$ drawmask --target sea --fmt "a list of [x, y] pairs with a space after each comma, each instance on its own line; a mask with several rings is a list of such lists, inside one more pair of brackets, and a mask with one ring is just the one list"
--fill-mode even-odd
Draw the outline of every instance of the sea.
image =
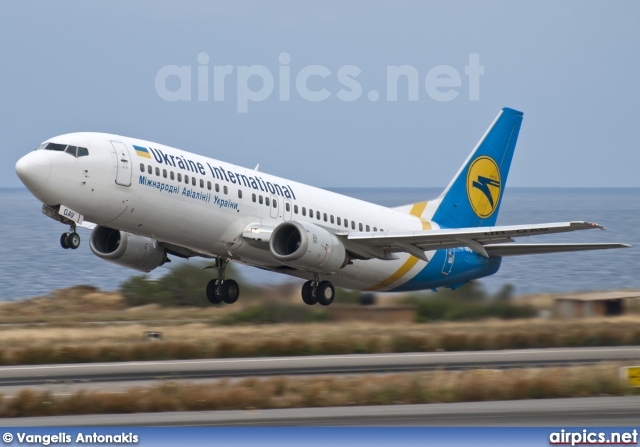
[[[516, 294], [529, 294], [547, 292], [564, 292], [631, 288], [640, 289], [640, 188], [507, 188], [504, 194], [497, 225], [582, 221], [596, 222], [607, 227], [607, 231], [589, 230], [557, 235], [548, 235], [518, 239], [519, 242], [619, 242], [634, 245], [625, 249], [510, 257], [504, 258], [499, 273], [477, 281], [489, 292], [494, 292], [505, 284], [514, 285]], [[82, 284], [91, 285], [104, 290], [117, 290], [122, 282], [138, 272], [106, 262], [93, 255], [89, 247], [89, 230], [78, 229], [83, 241], [78, 250], [63, 250], [59, 244], [60, 235], [67, 227], [41, 214], [41, 204], [24, 188], [0, 188], [0, 207], [4, 216], [0, 229], [0, 300], [14, 300], [47, 294], [56, 289]], [[435, 198], [441, 193], [442, 188], [329, 188], [336, 192], [386, 206], [396, 206]], [[271, 285], [301, 281], [290, 277], [245, 266], [239, 266], [237, 281], [256, 285]], [[198, 262], [177, 259], [153, 271], [150, 276], [157, 278], [168, 272], [168, 268], [184, 262]]]

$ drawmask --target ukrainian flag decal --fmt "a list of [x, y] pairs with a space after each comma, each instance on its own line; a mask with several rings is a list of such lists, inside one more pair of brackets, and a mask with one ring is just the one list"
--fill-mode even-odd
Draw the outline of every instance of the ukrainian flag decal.
[[135, 150], [137, 155], [141, 157], [148, 158], [150, 159], [151, 157], [147, 148], [142, 147], [134, 145], [135, 146], [133, 146]]
[[493, 159], [487, 156], [482, 156], [474, 160], [471, 164], [467, 173], [467, 192], [469, 201], [475, 213], [481, 218], [486, 218], [492, 215], [497, 207], [500, 199], [501, 187], [500, 171], [497, 165]]

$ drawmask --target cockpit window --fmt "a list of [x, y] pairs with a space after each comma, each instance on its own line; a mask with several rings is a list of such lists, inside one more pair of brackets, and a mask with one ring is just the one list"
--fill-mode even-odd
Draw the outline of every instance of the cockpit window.
[[54, 143], [49, 143], [45, 148], [46, 150], [61, 151], [65, 151], [66, 147], [66, 145]]
[[88, 156], [89, 152], [87, 148], [61, 144], [55, 143], [42, 143], [36, 150], [45, 149], [43, 150], [63, 151], [77, 158], [79, 157]]

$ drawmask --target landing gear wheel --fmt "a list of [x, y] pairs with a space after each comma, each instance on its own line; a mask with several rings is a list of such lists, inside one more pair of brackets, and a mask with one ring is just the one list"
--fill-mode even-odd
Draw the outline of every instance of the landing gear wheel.
[[333, 303], [335, 296], [335, 291], [334, 287], [332, 283], [328, 281], [321, 281], [316, 288], [316, 295], [318, 303], [324, 306], [328, 306]]
[[69, 247], [67, 248], [76, 249], [79, 247], [80, 243], [80, 238], [79, 234], [75, 232], [70, 232], [72, 233], [67, 233], [65, 239], [65, 244]]
[[317, 299], [312, 293], [313, 288], [312, 287], [312, 281], [308, 281], [303, 284], [302, 291], [302, 298], [304, 303], [308, 305], [313, 305], [317, 303]]
[[212, 280], [208, 282], [206, 289], [206, 295], [209, 302], [213, 304], [219, 304], [222, 302], [222, 298], [216, 293], [217, 285], [217, 280]]
[[218, 272], [218, 278], [210, 281], [209, 282], [206, 288], [206, 295], [209, 302], [213, 304], [219, 304], [222, 302], [229, 304], [233, 304], [238, 300], [240, 292], [238, 283], [233, 280], [225, 280], [225, 270], [229, 260], [221, 258], [216, 258], [214, 265], [208, 268], [215, 268]]
[[222, 301], [228, 304], [233, 304], [238, 300], [239, 296], [239, 287], [237, 282], [233, 280], [226, 280], [216, 288], [216, 294], [221, 297]]
[[68, 233], [63, 233], [60, 238], [60, 244], [63, 249], [68, 249], [70, 248], [66, 241], [67, 237], [70, 234]]

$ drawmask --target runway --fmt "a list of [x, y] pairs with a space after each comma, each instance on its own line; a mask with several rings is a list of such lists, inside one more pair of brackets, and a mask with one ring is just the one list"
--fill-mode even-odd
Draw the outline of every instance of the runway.
[[8, 427], [53, 426], [359, 426], [577, 426], [636, 426], [640, 416], [640, 396], [610, 397], [484, 402], [414, 405], [310, 408], [277, 410], [182, 412], [166, 413], [149, 413], [19, 418], [0, 418], [0, 426]]
[[[0, 368], [0, 391], [8, 395], [24, 387], [44, 387], [56, 394], [69, 394], [80, 388], [120, 392], [131, 386], [155, 383], [166, 380], [203, 380], [227, 377], [286, 375], [385, 373], [436, 369], [505, 368], [585, 364], [616, 361], [621, 363], [640, 362], [640, 347], [602, 347], [598, 348], [559, 348], [524, 350], [485, 351], [294, 357], [222, 359], [176, 361], [17, 366]], [[0, 419], [0, 426], [83, 426], [138, 425], [178, 426], [199, 425], [223, 426], [240, 425], [271, 426], [489, 426], [607, 425], [635, 425], [640, 418], [640, 397], [614, 397], [413, 405], [342, 407], [242, 411], [220, 411], [71, 416]]]
[[564, 348], [490, 351], [381, 354], [292, 357], [279, 357], [135, 362], [13, 366], [0, 368], [0, 387], [18, 387], [62, 383], [128, 382], [166, 380], [207, 379], [223, 377], [286, 375], [376, 373], [441, 369], [502, 368], [580, 364], [613, 361], [623, 362], [640, 361], [640, 346], [628, 347]]

